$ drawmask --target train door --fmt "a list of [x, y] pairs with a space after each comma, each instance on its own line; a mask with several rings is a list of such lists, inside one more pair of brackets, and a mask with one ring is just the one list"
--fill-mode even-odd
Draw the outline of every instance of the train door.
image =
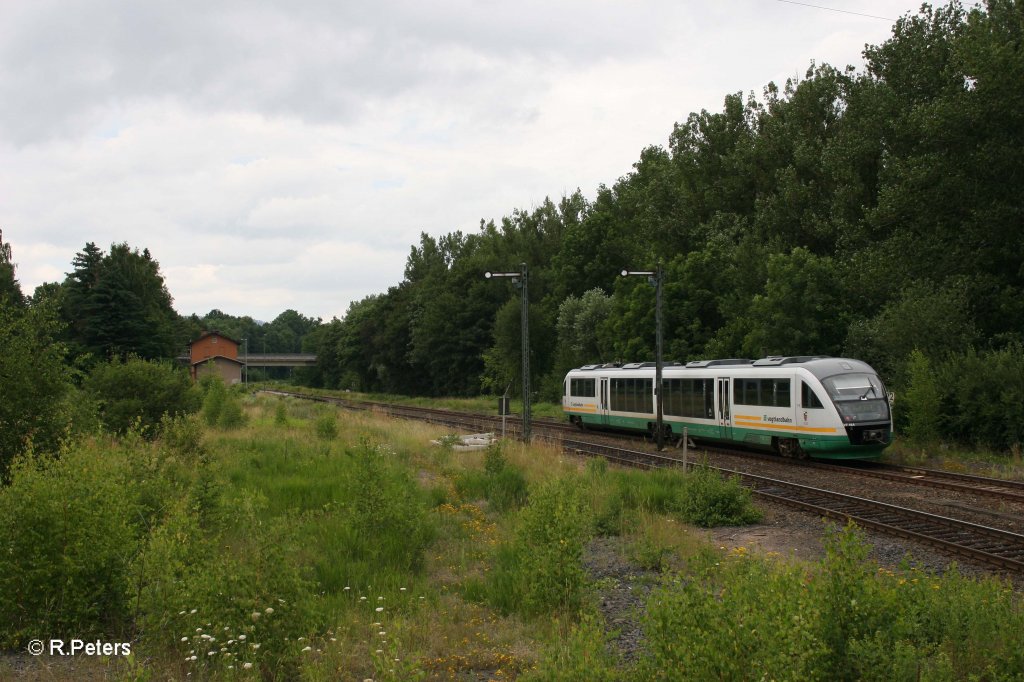
[[609, 382], [609, 378], [599, 378], [598, 406], [599, 424], [608, 425], [608, 421]]
[[730, 378], [717, 378], [718, 390], [718, 412], [719, 434], [720, 438], [727, 440], [732, 440], [732, 417], [731, 413]]

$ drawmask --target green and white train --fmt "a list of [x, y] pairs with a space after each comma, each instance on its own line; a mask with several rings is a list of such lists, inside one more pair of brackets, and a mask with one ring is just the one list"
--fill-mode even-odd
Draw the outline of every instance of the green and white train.
[[[866, 363], [853, 359], [805, 356], [764, 358], [760, 360], [722, 359], [662, 365], [663, 426], [666, 438], [680, 437], [685, 427], [692, 439], [767, 448], [787, 457], [826, 459], [876, 459], [892, 440], [892, 424], [889, 399], [876, 372]], [[637, 363], [620, 365], [590, 365], [572, 370], [564, 378], [563, 409], [569, 420], [582, 428], [642, 431], [656, 435], [655, 363]]]

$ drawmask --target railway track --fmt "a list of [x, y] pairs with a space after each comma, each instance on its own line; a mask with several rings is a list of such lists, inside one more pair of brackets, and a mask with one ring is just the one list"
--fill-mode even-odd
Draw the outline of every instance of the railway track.
[[[952, 554], [974, 560], [997, 569], [1024, 575], [1024, 535], [846, 494], [719, 467], [709, 467], [727, 476], [735, 476], [757, 496], [840, 521], [851, 521], [887, 534], [918, 541]], [[870, 476], [915, 485], [924, 485], [999, 497], [1020, 502], [1024, 497], [1024, 484], [1008, 481], [908, 467], [880, 466], [871, 469], [810, 462], [793, 462], [801, 466], [840, 469], [858, 475]], [[568, 450], [585, 456], [599, 456], [623, 465], [650, 468], [683, 466], [681, 459], [670, 454], [634, 450], [580, 439], [578, 429], [566, 424], [538, 421], [533, 424], [535, 434]], [[471, 415], [439, 409], [364, 402], [284, 391], [265, 391], [269, 393], [335, 404], [351, 409], [372, 411], [395, 417], [423, 420], [452, 428], [491, 432], [501, 425], [501, 418], [484, 415]], [[508, 419], [507, 424], [514, 438], [519, 432], [518, 420]], [[723, 449], [730, 454], [752, 454]]]
[[[1024, 573], [1024, 535], [841, 493], [719, 467], [708, 466], [723, 475], [736, 477], [757, 496], [842, 521], [852, 520], [862, 526], [900, 537], [912, 539], [960, 556], [972, 559], [999, 569]], [[564, 447], [580, 454], [602, 457], [621, 464], [651, 468], [673, 467], [682, 464], [677, 458], [656, 453], [623, 449], [581, 441], [561, 441]]]
[[[840, 471], [863, 477], [874, 478], [909, 485], [941, 489], [994, 498], [1024, 504], [1024, 481], [998, 479], [954, 472], [873, 462], [848, 463], [830, 462], [826, 463], [806, 460], [783, 460], [790, 466], [830, 471]], [[702, 449], [740, 457], [775, 462], [781, 461], [777, 455], [751, 451], [745, 451], [724, 447], [715, 446]]]

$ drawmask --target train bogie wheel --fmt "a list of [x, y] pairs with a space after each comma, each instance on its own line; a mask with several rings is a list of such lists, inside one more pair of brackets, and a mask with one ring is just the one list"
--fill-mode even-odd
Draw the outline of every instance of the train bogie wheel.
[[806, 457], [806, 453], [801, 448], [797, 439], [789, 438], [778, 438], [776, 444], [776, 448], [779, 454], [784, 457], [798, 459], [802, 459]]

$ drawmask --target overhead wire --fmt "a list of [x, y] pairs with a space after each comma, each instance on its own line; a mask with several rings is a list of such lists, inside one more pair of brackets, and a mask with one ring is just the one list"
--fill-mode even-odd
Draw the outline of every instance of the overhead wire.
[[877, 14], [866, 14], [862, 12], [855, 12], [848, 9], [838, 9], [835, 7], [826, 7], [823, 5], [815, 5], [808, 2], [797, 2], [797, 0], [775, 0], [775, 2], [783, 2], [792, 5], [800, 5], [806, 7], [812, 7], [816, 9], [825, 9], [831, 12], [840, 12], [844, 14], [853, 14], [857, 16], [865, 16], [869, 18], [873, 18], [882, 19], [886, 22], [897, 22], [892, 16], [880, 16]]

